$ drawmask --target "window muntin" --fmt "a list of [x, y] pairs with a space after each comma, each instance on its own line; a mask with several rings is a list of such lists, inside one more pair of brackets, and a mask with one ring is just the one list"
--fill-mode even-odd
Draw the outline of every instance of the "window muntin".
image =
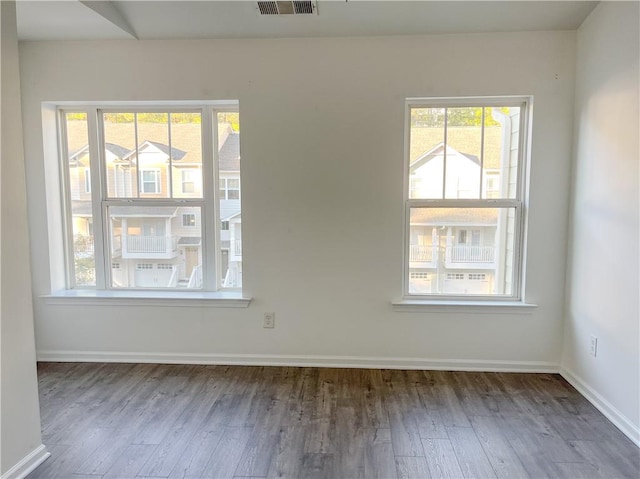
[[[221, 271], [222, 259], [217, 244], [222, 242], [215, 231], [221, 214], [216, 183], [218, 176], [225, 173], [225, 166], [221, 165], [220, 155], [229, 134], [219, 135], [226, 126], [234, 133], [235, 151], [239, 152], [239, 125], [237, 112], [210, 106], [186, 109], [118, 109], [87, 106], [74, 113], [60, 109], [61, 128], [63, 167], [67, 178], [64, 191], [69, 255], [69, 288], [128, 289], [194, 289], [215, 290], [228, 287], [240, 288], [241, 282], [237, 281], [231, 286], [225, 284]], [[79, 224], [85, 210], [89, 213], [88, 220], [79, 240], [74, 243], [73, 226]], [[93, 185], [90, 193], [73, 185], [88, 181]], [[233, 174], [239, 180], [239, 162], [235, 162]], [[238, 197], [236, 223], [240, 224], [240, 201]], [[98, 217], [94, 238], [92, 224], [97, 213]], [[81, 173], [84, 165], [95, 174]], [[226, 113], [217, 128], [220, 112]], [[233, 125], [223, 121], [233, 116]], [[83, 264], [92, 260], [91, 269]], [[214, 170], [214, 165], [219, 165], [220, 171]], [[203, 185], [204, 177], [211, 179]], [[83, 199], [82, 209], [77, 205]], [[240, 255], [234, 261], [241, 263]]]
[[239, 178], [220, 178], [220, 198], [230, 200], [236, 200], [240, 199], [240, 183]]
[[160, 169], [141, 169], [140, 172], [141, 183], [140, 190], [141, 194], [156, 194], [160, 193]]
[[[520, 299], [520, 291], [524, 156], [527, 98], [480, 99], [460, 99], [408, 100], [407, 105], [408, 151], [407, 166], [407, 224], [404, 290], [407, 296], [440, 299]], [[428, 282], [417, 271], [430, 273]]]
[[182, 226], [185, 227], [195, 227], [196, 225], [196, 215], [192, 213], [186, 213], [182, 214]]

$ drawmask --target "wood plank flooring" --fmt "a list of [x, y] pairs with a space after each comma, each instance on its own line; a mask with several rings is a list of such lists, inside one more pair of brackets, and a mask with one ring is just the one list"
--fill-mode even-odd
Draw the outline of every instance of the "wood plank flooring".
[[38, 368], [43, 439], [53, 456], [29, 475], [28, 479], [239, 478], [396, 478], [400, 479], [453, 478], [640, 478], [640, 450], [558, 375], [386, 370], [131, 364], [39, 363]]

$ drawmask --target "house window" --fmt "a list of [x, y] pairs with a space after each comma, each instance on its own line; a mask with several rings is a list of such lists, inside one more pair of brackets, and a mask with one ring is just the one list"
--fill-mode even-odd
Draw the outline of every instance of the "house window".
[[182, 193], [188, 194], [195, 193], [196, 187], [195, 189], [196, 179], [196, 171], [192, 169], [185, 169], [187, 170], [182, 170], [181, 174], [182, 178]]
[[156, 194], [160, 193], [160, 169], [150, 169], [144, 170], [143, 168], [140, 172], [141, 184], [141, 193], [147, 193]]
[[220, 198], [230, 200], [236, 200], [240, 199], [240, 180], [236, 178], [220, 178]]
[[414, 271], [409, 273], [411, 274], [410, 275], [411, 279], [429, 279], [429, 274], [428, 272]]
[[222, 221], [221, 224], [221, 230], [224, 231], [229, 231], [230, 225], [229, 221]]
[[[241, 227], [240, 208], [239, 118], [236, 101], [201, 105], [154, 104], [145, 105], [73, 105], [72, 110], [59, 105], [61, 152], [66, 161], [61, 162], [64, 192], [64, 232], [67, 250], [67, 288], [124, 289], [194, 289], [214, 291], [227, 287], [217, 265], [222, 264], [222, 242], [219, 238], [220, 224], [213, 219], [230, 214], [236, 214], [238, 233]], [[78, 151], [86, 151], [85, 162], [92, 175], [84, 174], [85, 190], [92, 181], [105, 187], [89, 189], [84, 196], [78, 198]], [[218, 178], [229, 169], [235, 176], [226, 187], [224, 198], [213, 180], [203, 182], [203, 178]], [[242, 267], [239, 255], [230, 266], [236, 274], [232, 288], [241, 289]], [[230, 196], [237, 200], [227, 207], [222, 201]], [[181, 235], [183, 227], [189, 227], [188, 236]], [[161, 274], [161, 270], [174, 270], [172, 275]], [[133, 272], [124, 276], [115, 269]]]
[[187, 213], [189, 214], [183, 214], [182, 217], [182, 223], [183, 227], [195, 227], [196, 225], [196, 215], [191, 213]]
[[485, 281], [486, 279], [486, 274], [482, 273], [469, 273], [468, 275], [468, 279], [470, 280], [481, 281]]
[[[406, 227], [404, 295], [412, 298], [465, 300], [500, 299], [513, 300], [522, 298], [521, 288], [525, 175], [525, 164], [530, 100], [526, 97], [431, 99], [411, 99], [407, 101], [406, 187]], [[416, 270], [425, 266], [415, 254], [421, 246], [418, 239], [424, 231], [431, 232], [432, 255], [430, 261], [434, 277], [450, 280], [462, 280], [466, 277], [483, 283], [469, 292], [463, 287], [450, 288], [442, 281], [433, 280], [433, 287], [426, 292], [419, 287]], [[485, 281], [488, 274], [473, 272], [478, 269], [489, 270], [494, 281]], [[510, 181], [500, 181], [502, 175]]]

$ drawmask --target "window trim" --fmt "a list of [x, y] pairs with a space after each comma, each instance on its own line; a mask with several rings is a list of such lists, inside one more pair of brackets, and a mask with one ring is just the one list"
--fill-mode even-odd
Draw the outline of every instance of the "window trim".
[[[524, 261], [526, 254], [526, 238], [525, 233], [527, 220], [528, 190], [527, 179], [529, 175], [531, 151], [531, 134], [530, 130], [533, 102], [533, 96], [489, 96], [485, 97], [439, 97], [409, 98], [405, 99], [404, 129], [403, 207], [404, 211], [402, 283], [402, 299], [391, 303], [405, 312], [404, 306], [409, 305], [412, 311], [420, 306], [437, 305], [468, 305], [475, 306], [484, 304], [491, 305], [502, 304], [512, 306], [516, 304], [525, 304], [524, 278], [526, 267]], [[411, 108], [446, 107], [452, 108], [469, 107], [491, 107], [493, 106], [509, 106], [521, 108], [519, 131], [519, 155], [516, 186], [516, 199], [481, 198], [477, 199], [410, 199], [410, 162]], [[409, 293], [410, 273], [409, 261], [410, 243], [410, 217], [411, 207], [421, 207], [469, 208], [515, 208], [514, 253], [513, 292], [509, 295], [487, 295], [421, 294]]]
[[[140, 183], [139, 188], [140, 190], [140, 194], [162, 194], [161, 179], [161, 173], [159, 168], [139, 168], [138, 170], [140, 179]], [[155, 177], [154, 181], [155, 191], [151, 192], [144, 191], [144, 185], [152, 183], [149, 181], [144, 181], [144, 172], [153, 172]]]
[[[188, 177], [196, 172], [191, 168], [186, 168], [181, 170], [181, 194], [192, 194], [196, 192], [196, 182], [194, 178], [192, 178], [189, 180], [185, 180], [185, 173], [188, 173]], [[189, 182], [192, 186], [192, 191], [185, 191], [185, 184], [189, 184]]]
[[[193, 213], [183, 213], [181, 214], [182, 218], [182, 227], [187, 228], [193, 228], [197, 227], [197, 223], [195, 214]], [[185, 218], [188, 216], [193, 217], [193, 224], [185, 224]]]
[[[101, 147], [104, 143], [103, 113], [119, 112], [144, 113], [160, 112], [177, 113], [193, 112], [201, 114], [202, 144], [202, 177], [212, 179], [203, 183], [202, 198], [135, 198], [136, 204], [151, 206], [175, 206], [179, 203], [181, 207], [201, 206], [201, 214], [203, 270], [203, 286], [196, 293], [215, 297], [217, 292], [242, 292], [241, 288], [226, 288], [222, 287], [221, 268], [220, 240], [219, 219], [220, 199], [216, 190], [219, 182], [218, 159], [218, 129], [214, 128], [219, 113], [239, 112], [239, 104], [237, 100], [224, 101], [178, 102], [59, 102], [52, 104], [56, 112], [58, 147], [58, 169], [60, 176], [60, 191], [62, 206], [62, 231], [65, 254], [65, 291], [94, 291], [99, 295], [103, 292], [116, 296], [120, 293], [140, 293], [136, 298], [155, 291], [181, 293], [193, 296], [195, 291], [187, 289], [147, 288], [118, 288], [112, 286], [111, 255], [109, 244], [109, 227], [108, 206], [131, 205], [131, 198], [110, 198], [107, 193], [107, 179], [103, 169], [106, 164], [106, 154]], [[90, 161], [90, 168], [99, 173], [91, 175], [91, 199], [94, 228], [95, 286], [75, 285], [71, 204], [69, 177], [67, 134], [65, 116], [69, 113], [86, 113]]]

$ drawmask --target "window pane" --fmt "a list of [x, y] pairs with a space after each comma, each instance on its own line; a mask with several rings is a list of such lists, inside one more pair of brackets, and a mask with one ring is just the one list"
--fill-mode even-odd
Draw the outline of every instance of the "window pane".
[[445, 108], [411, 108], [410, 139], [409, 198], [436, 199], [442, 198], [443, 192], [443, 174], [445, 130]]
[[91, 197], [91, 178], [90, 155], [88, 141], [87, 113], [73, 113], [69, 112], [64, 115], [67, 137], [68, 167], [68, 184], [71, 203], [72, 249], [74, 268], [73, 274], [76, 286], [95, 286], [95, 267], [93, 221]]
[[471, 295], [512, 295], [513, 287], [515, 250], [516, 207], [494, 208], [476, 208], [412, 207], [410, 213], [409, 266], [409, 294]]
[[483, 107], [466, 107], [464, 108], [447, 108], [447, 116], [445, 173], [445, 199], [468, 198], [478, 199], [480, 195], [481, 166], [482, 158], [481, 154], [482, 130], [482, 117]]
[[202, 175], [202, 142], [201, 119], [200, 113], [171, 113], [171, 143], [174, 153], [172, 160], [173, 198], [203, 198]]
[[136, 145], [135, 115], [131, 113], [103, 113], [105, 158], [107, 187], [108, 196], [118, 198], [133, 198], [138, 197], [138, 191]]
[[520, 107], [495, 107], [485, 109], [484, 161], [483, 164], [483, 198], [517, 198], [518, 169], [520, 138]]
[[168, 120], [170, 116], [166, 113], [137, 113], [137, 124], [138, 144], [137, 148], [138, 164], [141, 173], [140, 186], [140, 198], [171, 198], [169, 187], [169, 165], [172, 158], [184, 156], [185, 152], [170, 145]]
[[233, 288], [242, 287], [242, 239], [241, 216], [240, 183], [240, 136], [239, 117], [237, 112], [221, 112], [217, 114], [218, 136], [218, 159], [220, 183], [220, 219], [225, 228], [220, 229], [220, 243], [221, 279], [222, 287]]
[[112, 286], [116, 288], [202, 288], [202, 212], [200, 207], [186, 207], [114, 206], [108, 208], [109, 226], [109, 236], [108, 247], [111, 257], [112, 268], [111, 272]]

